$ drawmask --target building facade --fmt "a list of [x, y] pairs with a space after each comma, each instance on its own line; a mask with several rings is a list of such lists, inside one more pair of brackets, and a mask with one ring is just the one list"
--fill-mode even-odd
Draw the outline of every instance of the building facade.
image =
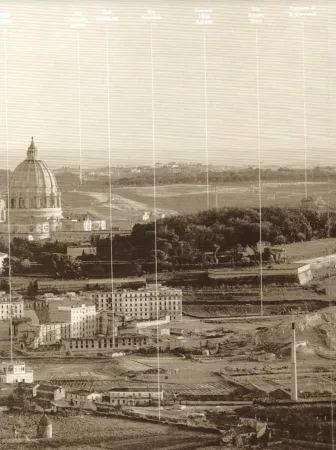
[[3, 361], [1, 366], [0, 377], [0, 382], [8, 384], [21, 383], [33, 383], [34, 379], [33, 370], [27, 369], [24, 362], [17, 361], [11, 362], [13, 361]]
[[97, 337], [90, 339], [86, 338], [78, 339], [66, 339], [62, 340], [62, 344], [64, 351], [70, 351], [74, 354], [79, 353], [94, 353], [117, 349], [124, 350], [135, 350], [141, 348], [147, 348], [156, 344], [152, 339], [145, 335], [124, 335], [115, 337], [113, 343], [113, 339], [111, 336], [107, 337]]
[[153, 320], [170, 316], [171, 321], [178, 321], [182, 319], [182, 290], [173, 288], [163, 287], [159, 284], [157, 290], [155, 286], [149, 285], [145, 288], [141, 288], [137, 290], [115, 290], [112, 296], [111, 292], [95, 291], [89, 292], [82, 294], [95, 302], [97, 311], [106, 310], [114, 311], [114, 313], [131, 319], [146, 320]]
[[55, 345], [61, 343], [62, 337], [66, 336], [69, 328], [69, 324], [65, 323], [47, 323], [43, 324], [39, 324], [31, 327], [35, 330], [35, 336], [33, 340], [33, 348], [37, 348], [41, 346]]
[[5, 292], [1, 291], [0, 294], [0, 320], [7, 320], [13, 318], [19, 319], [24, 317], [24, 302], [22, 296], [18, 295], [13, 295], [11, 296]]
[[163, 389], [158, 389], [156, 385], [152, 387], [117, 387], [112, 389], [108, 391], [108, 397], [104, 394], [103, 401], [108, 399], [110, 404], [116, 406], [139, 406], [150, 405], [158, 401], [163, 401], [163, 395], [164, 397]]
[[100, 401], [101, 401], [102, 395], [102, 394], [95, 392], [89, 392], [85, 390], [74, 390], [76, 391], [67, 392], [66, 395], [66, 399], [72, 406], [79, 407], [83, 408], [92, 406], [95, 402]]
[[60, 305], [56, 303], [49, 303], [49, 314], [51, 323], [55, 323], [66, 324], [66, 326], [61, 329], [62, 333], [62, 339], [73, 338], [78, 338], [95, 336], [97, 332], [97, 314], [95, 305], [87, 305], [83, 304], [79, 305]]
[[75, 217], [71, 217], [65, 218], [62, 222], [62, 229], [65, 231], [82, 231], [86, 232], [97, 231], [102, 231], [106, 230], [106, 220], [102, 219], [99, 217], [90, 213], [85, 213], [87, 214], [78, 215]]
[[118, 329], [122, 322], [121, 318], [116, 316], [112, 311], [108, 311], [104, 310], [102, 311], [98, 311], [97, 316], [97, 334], [104, 335], [112, 335], [113, 333], [113, 327], [115, 337], [118, 333]]
[[65, 397], [65, 390], [64, 386], [47, 383], [45, 383], [41, 382], [37, 388], [36, 391], [36, 397], [41, 400], [50, 401], [55, 401], [66, 398]]

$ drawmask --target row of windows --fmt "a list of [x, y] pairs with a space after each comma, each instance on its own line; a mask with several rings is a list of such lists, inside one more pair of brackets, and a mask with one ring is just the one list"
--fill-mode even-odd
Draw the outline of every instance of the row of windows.
[[[165, 308], [177, 309], [180, 305], [180, 303], [176, 302], [173, 303], [161, 302], [158, 304], [153, 303], [145, 304], [136, 304], [129, 302], [131, 303], [123, 303], [125, 304], [119, 303], [115, 303], [113, 306], [117, 308], [130, 307], [138, 308], [141, 309], [150, 307], [151, 308], [156, 308], [157, 304], [160, 308], [166, 307]], [[102, 302], [99, 306], [99, 303], [97, 306], [98, 310], [100, 308], [104, 308], [105, 306]], [[106, 306], [111, 307], [112, 307], [112, 303], [108, 303]]]
[[[112, 397], [152, 397], [152, 393], [148, 392], [109, 392], [111, 398]], [[155, 392], [154, 397], [156, 394]]]
[[[182, 293], [182, 292], [175, 293], [161, 292], [156, 293], [154, 290], [153, 292], [139, 293], [114, 293], [113, 296], [117, 299], [125, 297], [126, 298], [133, 298], [140, 297], [140, 298], [157, 296], [161, 297], [165, 297], [169, 296], [171, 298], [176, 298], [181, 297]], [[92, 293], [91, 298], [95, 299], [104, 298], [111, 298], [112, 296], [109, 292], [105, 294], [93, 294]]]
[[[155, 303], [149, 300], [145, 302], [145, 299], [127, 299], [122, 301], [120, 300], [119, 299], [119, 304], [133, 304], [135, 303], [140, 305], [145, 304], [150, 304]], [[181, 301], [177, 299], [173, 299], [165, 298], [161, 299], [160, 297], [159, 301], [160, 303], [164, 302], [171, 303], [180, 303]], [[95, 303], [98, 304], [104, 304], [108, 303], [110, 304], [112, 303], [112, 299], [108, 299], [106, 302], [104, 299], [100, 299], [100, 300]], [[114, 300], [113, 303], [117, 304], [118, 300]], [[146, 303], [141, 303], [144, 302]]]
[[[98, 348], [107, 348], [113, 346], [113, 339], [104, 339], [98, 341], [90, 340], [70, 342], [70, 349], [77, 348], [75, 349], [82, 348], [90, 348], [88, 347], [95, 348], [96, 341], [98, 344]], [[116, 338], [115, 341], [115, 347], [118, 347], [118, 345], [124, 346], [129, 345], [127, 346], [136, 345], [141, 343], [145, 345], [146, 345], [148, 339], [144, 338], [142, 342], [137, 338]]]
[[7, 309], [12, 307], [13, 308], [17, 309], [18, 307], [21, 311], [23, 308], [23, 306], [19, 306], [11, 304], [1, 304], [1, 308], [7, 308]]

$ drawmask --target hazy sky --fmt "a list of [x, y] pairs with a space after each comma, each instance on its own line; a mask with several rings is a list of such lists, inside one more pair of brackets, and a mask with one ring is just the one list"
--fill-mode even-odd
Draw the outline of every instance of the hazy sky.
[[[106, 25], [96, 20], [102, 9], [111, 10], [120, 20], [109, 24], [111, 163], [152, 163], [152, 88], [150, 23], [141, 19], [147, 8], [153, 8], [163, 19], [152, 23], [156, 161], [193, 161], [206, 162], [205, 141], [206, 122], [205, 115], [204, 27], [206, 34], [208, 145], [210, 163], [233, 164], [256, 164], [258, 160], [257, 129], [256, 26], [250, 23], [248, 17], [252, 6], [259, 6], [265, 15], [262, 24], [258, 25], [260, 140], [262, 161], [266, 164], [304, 164], [303, 19], [305, 42], [306, 123], [308, 164], [336, 164], [335, 101], [334, 85], [336, 62], [336, 1], [292, 2], [282, 0], [252, 1], [136, 1], [102, 2], [95, 0], [83, 2], [52, 0], [14, 0], [0, 3], [0, 13], [11, 13], [11, 24], [5, 27], [0, 24], [0, 111], [1, 163], [5, 166], [5, 58], [4, 41], [6, 32], [9, 164], [12, 169], [25, 157], [31, 136], [35, 137], [40, 157], [53, 167], [79, 163], [79, 130], [77, 36], [79, 32], [80, 52], [82, 149], [84, 167], [108, 165]], [[289, 9], [291, 5], [316, 6], [316, 17], [289, 18]], [[212, 8], [213, 25], [197, 25], [195, 8]], [[80, 11], [88, 20], [87, 27], [80, 31], [70, 28], [70, 17]]]

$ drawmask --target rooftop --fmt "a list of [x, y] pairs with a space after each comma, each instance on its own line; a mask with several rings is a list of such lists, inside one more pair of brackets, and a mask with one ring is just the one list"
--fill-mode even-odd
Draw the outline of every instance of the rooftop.
[[[158, 388], [156, 384], [155, 386], [151, 387], [147, 386], [141, 387], [117, 387], [109, 389], [108, 392], [158, 392]], [[160, 392], [164, 391], [163, 390], [163, 388], [161, 386]]]
[[96, 393], [94, 394], [99, 394], [95, 391], [93, 391], [82, 389], [76, 389], [78, 390], [69, 391], [69, 394], [71, 394], [83, 396], [87, 396]]
[[44, 391], [54, 392], [56, 390], [61, 389], [64, 387], [60, 385], [46, 384], [48, 383], [41, 383], [38, 387], [37, 389], [41, 391], [43, 390]]

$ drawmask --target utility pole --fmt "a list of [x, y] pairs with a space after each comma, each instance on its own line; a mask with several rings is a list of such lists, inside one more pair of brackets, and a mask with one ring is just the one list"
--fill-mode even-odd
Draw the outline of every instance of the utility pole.
[[296, 402], [298, 400], [297, 383], [297, 371], [296, 350], [296, 341], [295, 326], [295, 322], [292, 322], [292, 345], [291, 366], [291, 399]]

